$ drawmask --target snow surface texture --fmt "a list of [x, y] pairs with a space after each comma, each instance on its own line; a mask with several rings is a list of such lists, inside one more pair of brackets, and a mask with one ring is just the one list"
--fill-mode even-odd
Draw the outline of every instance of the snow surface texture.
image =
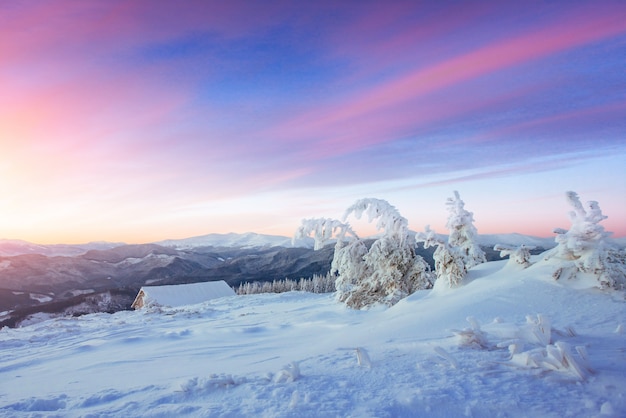
[[64, 417], [129, 416], [156, 417], [191, 416], [232, 417], [249, 416], [272, 417], [464, 417], [626, 417], [626, 305], [623, 292], [596, 288], [574, 289], [568, 281], [551, 278], [557, 261], [537, 257], [524, 269], [505, 260], [481, 264], [469, 270], [463, 287], [420, 290], [391, 307], [354, 311], [335, 301], [333, 296], [293, 292], [221, 298], [201, 304], [158, 311], [130, 311], [51, 320], [20, 329], [0, 329], [0, 417], [60, 416]]

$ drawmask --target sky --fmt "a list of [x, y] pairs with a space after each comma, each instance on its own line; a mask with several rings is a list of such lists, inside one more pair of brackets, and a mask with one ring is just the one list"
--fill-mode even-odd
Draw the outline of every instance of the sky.
[[[427, 225], [445, 234], [445, 200], [458, 190], [480, 233], [519, 233], [551, 237], [553, 228], [570, 226], [565, 191], [575, 190], [583, 201], [597, 201], [607, 218], [602, 224], [617, 237], [626, 236], [626, 1], [387, 1], [263, 1], [18, 1], [0, 2], [0, 238], [25, 240], [43, 244], [100, 241], [139, 243], [227, 232], [292, 235], [304, 217], [339, 217], [357, 199], [370, 197], [388, 200], [409, 222], [411, 230], [422, 230]], [[366, 231], [367, 224], [348, 218], [350, 222]]]

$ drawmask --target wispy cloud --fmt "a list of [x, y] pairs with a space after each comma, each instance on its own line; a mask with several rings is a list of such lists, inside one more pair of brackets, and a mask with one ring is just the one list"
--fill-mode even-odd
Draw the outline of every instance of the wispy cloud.
[[[526, 175], [542, 156], [569, 166], [568, 155], [623, 147], [625, 111], [621, 46], [626, 35], [625, 8], [621, 2], [535, 3], [530, 7], [488, 2], [445, 3], [375, 2], [270, 3], [191, 1], [181, 5], [166, 2], [136, 1], [81, 2], [65, 1], [11, 2], [0, 5], [0, 195], [0, 228], [41, 228], [69, 222], [79, 213], [102, 224], [123, 216], [140, 217], [143, 212], [154, 211], [153, 219], [176, 219], [175, 211], [213, 200], [235, 204], [263, 192], [287, 199], [305, 190], [361, 190], [374, 182], [412, 179], [418, 172], [451, 180], [425, 181], [426, 189]], [[49, 216], [37, 216], [37, 207], [51, 207]], [[562, 168], [545, 164], [546, 174]], [[389, 196], [409, 190], [389, 188]], [[15, 221], [27, 214], [30, 221]], [[271, 199], [259, 199], [266, 206]]]
[[458, 84], [491, 74], [497, 71], [606, 38], [626, 33], [626, 23], [616, 14], [602, 14], [598, 16], [581, 15], [577, 13], [558, 19], [519, 36], [496, 40], [489, 44], [448, 59], [414, 70], [395, 78], [359, 91], [351, 97], [296, 117], [280, 128], [278, 133], [286, 141], [303, 139], [312, 144], [312, 148], [331, 153], [344, 153], [380, 142], [393, 140], [421, 127], [470, 110], [463, 107], [433, 109], [429, 103], [430, 95], [447, 89]]

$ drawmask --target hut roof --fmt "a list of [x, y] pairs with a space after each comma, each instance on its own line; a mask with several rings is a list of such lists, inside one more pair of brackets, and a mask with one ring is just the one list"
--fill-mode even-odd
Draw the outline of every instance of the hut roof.
[[147, 304], [173, 307], [199, 303], [216, 298], [235, 295], [234, 290], [224, 281], [211, 281], [207, 282], [175, 285], [153, 286], [145, 286], [141, 288], [135, 300], [131, 306], [137, 310]]

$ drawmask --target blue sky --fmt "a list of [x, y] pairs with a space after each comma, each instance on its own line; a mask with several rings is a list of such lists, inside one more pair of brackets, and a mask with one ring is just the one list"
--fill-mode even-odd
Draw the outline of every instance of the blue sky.
[[0, 4], [0, 197], [0, 236], [46, 243], [100, 240], [142, 242], [220, 232], [253, 232], [291, 235], [303, 217], [339, 217], [356, 198], [371, 197], [386, 199], [408, 219], [411, 229], [420, 230], [428, 224], [441, 233], [446, 222], [445, 199], [458, 189], [482, 233], [520, 232], [550, 237], [553, 227], [568, 227], [565, 191], [576, 190], [584, 200], [597, 200], [606, 215], [605, 227], [619, 236], [626, 236], [626, 77], [624, 69], [626, 34], [626, 4], [616, 1], [496, 2], [236, 2], [189, 1], [179, 5], [164, 1], [44, 1]]

